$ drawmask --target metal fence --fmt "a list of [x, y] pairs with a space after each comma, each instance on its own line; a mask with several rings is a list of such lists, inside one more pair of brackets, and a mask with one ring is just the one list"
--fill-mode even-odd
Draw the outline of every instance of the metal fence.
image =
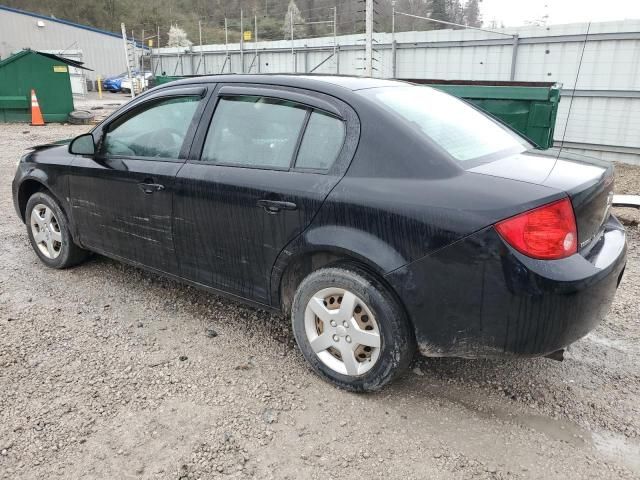
[[[564, 85], [556, 127], [556, 140], [564, 138], [566, 147], [606, 159], [640, 164], [640, 21], [619, 21], [502, 29], [500, 34], [474, 30], [437, 30], [417, 32], [375, 33], [373, 47], [373, 76], [383, 78], [408, 78], [474, 80], [555, 81]], [[161, 48], [151, 51], [151, 63], [155, 74], [178, 75], [198, 75], [228, 73], [309, 73], [363, 75], [365, 68], [365, 34], [302, 39], [195, 46], [188, 48]], [[571, 103], [570, 120], [566, 124]]]

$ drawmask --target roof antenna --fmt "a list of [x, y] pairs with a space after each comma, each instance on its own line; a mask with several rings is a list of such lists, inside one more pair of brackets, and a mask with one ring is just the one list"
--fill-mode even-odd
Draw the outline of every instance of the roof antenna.
[[569, 123], [570, 116], [573, 102], [574, 99], [580, 72], [586, 47], [591, 25], [591, 20], [587, 26], [587, 27], [580, 57], [573, 89], [565, 123], [562, 137], [559, 150], [556, 159], [557, 160], [561, 154], [564, 145], [566, 133]]

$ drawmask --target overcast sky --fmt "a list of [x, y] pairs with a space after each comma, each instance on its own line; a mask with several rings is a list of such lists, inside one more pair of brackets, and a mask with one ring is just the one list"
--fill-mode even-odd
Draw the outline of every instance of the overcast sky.
[[499, 27], [502, 21], [507, 26], [517, 26], [524, 25], [528, 21], [539, 18], [548, 13], [550, 24], [557, 24], [577, 22], [618, 20], [625, 19], [640, 19], [640, 0], [482, 0], [481, 11], [485, 25], [496, 19]]

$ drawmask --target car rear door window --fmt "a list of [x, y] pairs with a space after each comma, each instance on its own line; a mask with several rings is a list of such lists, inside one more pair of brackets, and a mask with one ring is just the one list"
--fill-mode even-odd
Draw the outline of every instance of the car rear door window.
[[336, 159], [343, 145], [345, 137], [345, 126], [343, 121], [335, 117], [319, 111], [314, 111], [311, 115], [305, 131], [296, 161], [296, 168], [309, 169], [328, 170]]
[[308, 108], [287, 100], [247, 95], [221, 97], [218, 103], [205, 142], [201, 160], [218, 164], [263, 168], [288, 169], [291, 165], [307, 114]]
[[446, 93], [430, 88], [418, 86], [409, 86], [405, 87], [387, 87], [367, 89], [357, 92], [372, 99], [407, 122], [407, 124], [429, 138], [458, 162], [471, 162], [502, 154], [518, 153], [533, 147], [526, 140], [480, 111], [470, 106], [465, 102]]
[[105, 137], [103, 145], [103, 153], [108, 156], [144, 157], [174, 159], [178, 158], [201, 97], [193, 96], [167, 98], [147, 104], [130, 116], [115, 121], [110, 127]]

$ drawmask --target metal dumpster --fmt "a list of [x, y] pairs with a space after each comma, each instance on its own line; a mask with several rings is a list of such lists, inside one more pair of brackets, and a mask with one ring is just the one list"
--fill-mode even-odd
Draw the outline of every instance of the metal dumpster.
[[152, 86], [156, 86], [168, 83], [173, 81], [182, 79], [187, 78], [193, 78], [201, 76], [201, 75], [174, 76], [165, 75], [156, 75], [153, 81], [153, 85], [149, 85]]
[[428, 85], [469, 101], [498, 118], [528, 138], [540, 148], [550, 148], [553, 144], [553, 137], [560, 96], [561, 84], [549, 82], [511, 82], [489, 81], [460, 81], [413, 79], [403, 79], [415, 83]]
[[69, 114], [74, 108], [69, 72], [69, 66], [85, 69], [81, 63], [51, 54], [29, 50], [24, 50], [0, 61], [0, 122], [29, 122], [31, 118], [31, 101], [30, 97], [31, 89], [35, 90], [45, 122], [66, 122]]

